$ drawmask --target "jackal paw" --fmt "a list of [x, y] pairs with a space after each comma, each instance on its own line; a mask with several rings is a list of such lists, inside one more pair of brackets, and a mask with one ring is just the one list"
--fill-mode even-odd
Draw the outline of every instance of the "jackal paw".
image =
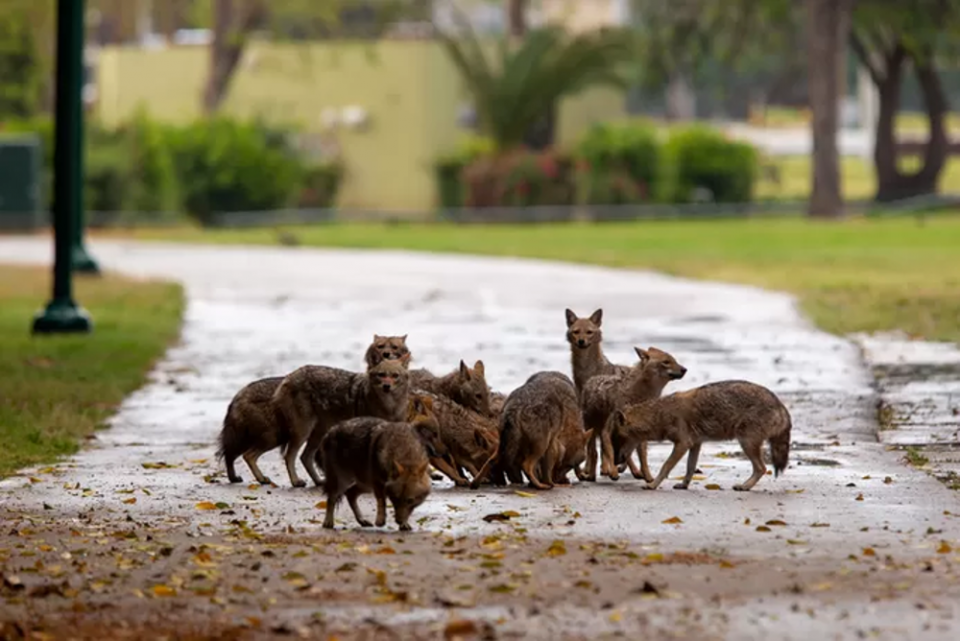
[[400, 524], [399, 525], [399, 530], [402, 531], [412, 531], [412, 526], [408, 523], [402, 523]]
[[383, 518], [377, 518], [375, 521], [375, 526], [378, 527], [384, 527], [386, 523], [386, 517], [381, 517]]
[[731, 488], [735, 491], [742, 492], [751, 490], [750, 489], [750, 488], [740, 484], [736, 484]]
[[258, 483], [262, 485], [271, 485], [273, 484], [272, 480], [268, 477], [262, 477], [262, 478], [258, 480]]
[[241, 483], [243, 482], [243, 478], [237, 475], [228, 475], [228, 479], [230, 483]]
[[584, 474], [581, 478], [582, 481], [589, 482], [596, 482], [597, 478], [595, 474]]
[[365, 519], [358, 519], [358, 522], [360, 526], [365, 528], [372, 527], [373, 527], [373, 524], [369, 521]]
[[297, 488], [301, 488], [306, 487], [306, 483], [307, 482], [302, 479], [296, 479], [292, 481], [292, 486]]
[[641, 486], [641, 489], [646, 490], [654, 490], [658, 489], [654, 485], [650, 484], [646, 484]]
[[673, 486], [674, 489], [679, 490], [687, 490], [689, 486], [683, 483], [678, 483]]
[[325, 520], [322, 525], [322, 528], [327, 529], [334, 529], [334, 523], [331, 519], [330, 521]]

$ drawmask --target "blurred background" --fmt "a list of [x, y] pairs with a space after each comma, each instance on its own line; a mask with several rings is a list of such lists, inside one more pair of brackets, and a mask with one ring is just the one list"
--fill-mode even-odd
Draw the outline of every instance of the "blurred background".
[[[223, 227], [358, 219], [508, 221], [630, 218], [760, 212], [836, 216], [886, 202], [885, 209], [953, 206], [949, 195], [960, 174], [951, 131], [958, 118], [951, 108], [960, 86], [952, 35], [960, 24], [960, 4], [951, 1], [611, 0], [87, 0], [85, 69], [87, 222], [93, 228], [192, 224]], [[56, 13], [53, 0], [0, 0], [0, 150], [1, 228], [41, 228], [47, 222], [52, 157], [51, 119]]]

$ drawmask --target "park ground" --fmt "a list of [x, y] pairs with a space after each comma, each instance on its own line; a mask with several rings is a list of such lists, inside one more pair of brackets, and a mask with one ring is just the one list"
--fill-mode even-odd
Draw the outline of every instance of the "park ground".
[[[797, 314], [790, 297], [751, 288], [691, 281], [646, 272], [496, 258], [474, 258], [412, 253], [196, 245], [93, 239], [90, 247], [106, 269], [135, 277], [183, 282], [188, 299], [183, 334], [149, 378], [80, 454], [55, 464], [36, 466], [1, 483], [4, 531], [0, 537], [5, 638], [263, 638], [284, 635], [325, 638], [612, 638], [643, 634], [661, 638], [955, 638], [958, 630], [960, 511], [957, 494], [908, 463], [903, 452], [877, 443], [876, 396], [854, 345], [814, 329]], [[279, 487], [229, 486], [213, 455], [214, 438], [228, 398], [249, 379], [294, 368], [306, 361], [356, 368], [370, 333], [409, 330], [418, 363], [441, 371], [466, 353], [484, 358], [494, 388], [511, 390], [537, 369], [568, 369], [560, 310], [567, 305], [584, 312], [603, 305], [611, 357], [624, 362], [632, 344], [654, 343], [670, 350], [691, 369], [677, 390], [737, 375], [769, 385], [784, 398], [795, 418], [793, 464], [782, 479], [767, 478], [748, 496], [728, 491], [745, 466], [732, 443], [707, 448], [693, 490], [644, 492], [631, 479], [536, 493], [514, 488], [473, 493], [438, 484], [408, 536], [393, 529], [359, 532], [344, 509], [335, 533], [319, 530], [323, 494], [288, 488], [275, 454], [263, 460]], [[666, 223], [653, 239], [635, 230], [635, 247], [657, 247], [660, 262], [718, 264], [725, 255], [745, 273], [801, 271], [814, 283], [816, 261], [846, 265], [848, 281], [856, 265], [884, 264], [896, 237], [914, 238], [886, 273], [898, 274], [937, 253], [937, 243], [912, 234], [906, 221], [818, 226], [754, 221], [768, 232], [748, 243], [723, 238], [721, 223], [704, 223], [723, 249], [684, 250], [697, 236]], [[610, 264], [634, 265], [624, 226], [587, 227], [515, 228], [514, 249], [567, 252], [582, 263], [589, 247]], [[383, 226], [376, 244], [429, 243], [420, 232], [451, 235], [415, 249], [508, 253], [506, 229]], [[0, 256], [23, 264], [50, 260], [47, 238], [0, 240]], [[104, 333], [110, 306], [82, 288], [79, 295]], [[356, 228], [338, 226], [313, 230], [331, 244], [347, 245]], [[931, 220], [926, 228], [937, 240], [957, 231], [950, 220]], [[782, 255], [797, 234], [822, 248]], [[874, 231], [828, 242], [832, 233], [859, 226]], [[657, 445], [650, 456], [656, 466], [667, 453]], [[169, 316], [160, 305], [147, 324]]]

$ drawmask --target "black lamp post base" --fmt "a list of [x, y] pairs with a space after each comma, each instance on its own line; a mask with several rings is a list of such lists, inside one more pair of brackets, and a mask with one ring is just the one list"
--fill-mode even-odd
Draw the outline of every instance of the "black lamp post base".
[[71, 300], [55, 300], [48, 304], [46, 308], [37, 314], [34, 319], [32, 333], [38, 334], [88, 333], [92, 331], [92, 322], [87, 312], [82, 308], [78, 306]]

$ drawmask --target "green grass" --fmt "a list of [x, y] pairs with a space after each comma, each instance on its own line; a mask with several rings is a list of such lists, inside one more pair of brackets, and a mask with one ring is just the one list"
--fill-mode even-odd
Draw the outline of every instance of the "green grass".
[[[842, 222], [813, 222], [801, 218], [706, 221], [659, 221], [627, 223], [518, 225], [386, 224], [338, 224], [289, 228], [304, 246], [365, 248], [400, 248], [413, 250], [531, 257], [632, 268], [649, 268], [676, 275], [748, 284], [796, 293], [803, 309], [820, 327], [835, 333], [901, 329], [916, 337], [960, 341], [960, 237], [960, 216], [940, 216], [921, 225], [913, 218], [853, 219]], [[130, 231], [138, 238], [211, 243], [277, 244], [277, 230], [265, 229], [203, 231], [193, 228]]]
[[131, 281], [109, 275], [96, 279], [76, 278], [75, 298], [92, 314], [95, 331], [89, 335], [31, 337], [29, 330], [33, 315], [49, 297], [49, 269], [0, 266], [0, 442], [0, 478], [22, 467], [47, 463], [77, 451], [80, 442], [102, 426], [125, 396], [142, 385], [151, 366], [178, 335], [184, 304], [183, 292], [178, 285], [154, 282]]

